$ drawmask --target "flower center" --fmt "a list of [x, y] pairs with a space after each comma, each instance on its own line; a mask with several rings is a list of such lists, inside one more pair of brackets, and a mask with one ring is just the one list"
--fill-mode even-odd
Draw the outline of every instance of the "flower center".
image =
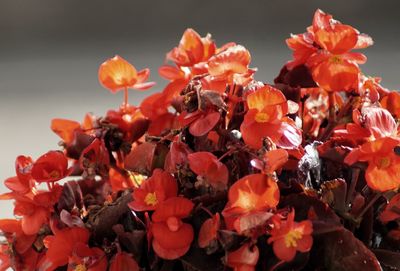
[[331, 63], [338, 64], [342, 62], [342, 59], [338, 56], [332, 56], [330, 59]]
[[391, 162], [391, 159], [388, 157], [381, 157], [383, 158], [379, 158], [377, 165], [379, 169], [384, 169], [390, 166]]
[[269, 119], [269, 118], [268, 114], [263, 112], [260, 112], [256, 114], [255, 117], [256, 122], [260, 122], [263, 123], [268, 121]]
[[76, 266], [74, 270], [75, 271], [87, 271], [87, 269], [85, 265], [84, 264], [80, 264]]
[[56, 170], [54, 170], [50, 172], [49, 175], [50, 178], [59, 178], [60, 176], [60, 172]]
[[145, 198], [144, 200], [147, 205], [155, 206], [158, 202], [157, 197], [155, 192], [151, 193], [148, 193]]
[[299, 231], [295, 230], [291, 230], [285, 237], [285, 243], [286, 247], [297, 247], [297, 241], [302, 238], [302, 233]]

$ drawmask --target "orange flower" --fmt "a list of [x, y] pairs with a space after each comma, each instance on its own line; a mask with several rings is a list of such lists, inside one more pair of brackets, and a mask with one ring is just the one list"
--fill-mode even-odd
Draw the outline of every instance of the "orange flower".
[[213, 217], [206, 220], [205, 220], [200, 229], [198, 237], [198, 244], [200, 248], [205, 248], [209, 246], [211, 246], [217, 242], [217, 237], [218, 231], [220, 227], [221, 222], [220, 221], [220, 217], [219, 213], [216, 213]]
[[250, 245], [250, 243], [246, 243], [243, 245], [238, 249], [234, 251], [228, 253], [225, 260], [227, 266], [231, 267], [235, 271], [254, 271], [259, 258], [259, 251], [257, 246], [255, 245]]
[[294, 219], [295, 214], [294, 210], [288, 214], [286, 221], [281, 221], [275, 225], [275, 227], [271, 231], [271, 236], [268, 240], [268, 244], [273, 243], [273, 251], [277, 258], [284, 261], [288, 262], [294, 259], [297, 251], [303, 252], [307, 252], [311, 249], [313, 242], [312, 234], [313, 230], [312, 223], [311, 221], [307, 220], [300, 222], [295, 222]]
[[288, 105], [285, 97], [281, 91], [270, 86], [266, 85], [247, 96], [247, 104], [249, 109], [240, 128], [245, 143], [251, 147], [257, 149], [261, 148], [263, 143], [263, 139], [268, 137], [278, 146], [284, 148], [291, 148], [298, 147], [301, 142], [301, 133], [292, 120], [285, 117], [288, 112]]
[[195, 152], [197, 153], [192, 153], [187, 156], [189, 163], [190, 169], [200, 177], [205, 179], [206, 183], [210, 185], [216, 189], [225, 189], [228, 182], [229, 174], [227, 167], [221, 162], [220, 162], [216, 156], [209, 152]]
[[381, 138], [374, 141], [365, 143], [360, 147], [352, 150], [346, 157], [344, 163], [351, 165], [359, 161], [364, 162], [368, 162], [368, 167], [365, 172], [365, 176], [368, 186], [372, 189], [383, 192], [396, 189], [400, 187], [400, 156], [395, 153], [395, 148], [399, 146], [400, 140], [389, 137]]
[[34, 186], [35, 185], [31, 175], [31, 171], [33, 164], [33, 160], [29, 157], [20, 155], [16, 158], [15, 165], [15, 170], [17, 176], [9, 178], [4, 181], [4, 185], [10, 190], [19, 194], [25, 194], [31, 191]]
[[155, 169], [152, 176], [143, 182], [139, 188], [134, 189], [132, 195], [133, 201], [128, 204], [130, 208], [135, 211], [143, 211], [156, 210], [160, 203], [164, 204], [165, 200], [177, 196], [178, 190], [177, 183], [175, 179], [171, 175], [171, 174], [160, 169]]
[[381, 103], [382, 107], [386, 109], [398, 119], [400, 119], [400, 93], [394, 91], [392, 92], [391, 92], [386, 96], [382, 98]]
[[400, 218], [400, 194], [396, 194], [390, 201], [388, 205], [385, 207], [384, 211], [380, 214], [379, 219], [385, 224], [391, 221], [392, 221], [396, 220]]
[[234, 229], [240, 233], [249, 230], [265, 223], [271, 216], [268, 210], [276, 207], [279, 201], [279, 191], [277, 183], [272, 178], [262, 174], [253, 174], [244, 177], [236, 182], [230, 187], [228, 195], [228, 202], [222, 213], [224, 217], [228, 229]]
[[248, 50], [244, 47], [240, 45], [229, 46], [229, 47], [210, 58], [208, 62], [208, 71], [211, 76], [222, 78], [227, 78], [228, 82], [232, 82], [234, 74], [245, 74], [248, 72], [249, 66], [251, 60], [251, 56]]
[[36, 239], [36, 235], [26, 235], [23, 230], [21, 220], [11, 219], [0, 219], [0, 230], [9, 243], [13, 245], [13, 247], [18, 254], [21, 255], [28, 251], [31, 247], [33, 243]]
[[152, 246], [156, 254], [161, 258], [170, 260], [179, 258], [180, 257], [187, 253], [194, 238], [194, 233], [191, 225], [183, 222], [182, 219], [189, 216], [193, 208], [194, 204], [188, 199], [180, 197], [173, 197], [163, 202], [163, 204], [159, 205], [152, 216], [151, 232], [153, 237]]
[[21, 226], [24, 234], [29, 235], [34, 235], [39, 231], [43, 224], [47, 223], [53, 210], [53, 206], [57, 203], [62, 191], [62, 187], [56, 184], [50, 192], [42, 192], [44, 191], [36, 192], [35, 196], [34, 194], [20, 195], [15, 193], [11, 194], [11, 198], [15, 199], [14, 215], [22, 217], [21, 222]]
[[68, 168], [68, 161], [66, 157], [63, 152], [57, 151], [50, 151], [38, 158], [33, 165], [31, 172], [33, 178], [38, 182], [54, 182], [62, 179], [69, 175], [71, 171]]
[[[178, 47], [173, 48], [170, 52], [167, 53], [167, 60], [174, 62], [178, 66], [191, 67], [201, 62], [208, 60], [211, 56], [215, 54], [216, 49], [216, 45], [212, 40], [210, 34], [203, 38], [194, 30], [190, 28], [185, 30], [179, 43]], [[164, 78], [171, 79], [176, 78], [180, 70], [171, 70], [175, 67], [168, 66], [164, 66], [160, 69], [160, 73]]]
[[79, 122], [71, 120], [63, 119], [59, 119], [55, 118], [57, 119], [52, 119], [51, 124], [51, 129], [67, 144], [73, 143], [72, 142], [74, 138], [74, 132], [79, 129], [81, 127]]
[[87, 271], [106, 271], [108, 265], [106, 256], [103, 250], [99, 248], [95, 247], [93, 248], [89, 248], [88, 245], [81, 242], [78, 242], [73, 249], [72, 254], [69, 258], [67, 271], [78, 271], [82, 270]]
[[57, 267], [66, 265], [69, 261], [69, 259], [72, 255], [76, 247], [81, 245], [86, 245], [89, 239], [89, 232], [86, 228], [74, 227], [59, 230], [55, 230], [55, 235], [45, 237], [44, 242], [45, 246], [47, 247], [47, 251], [45, 255], [42, 259], [39, 264], [39, 269], [45, 271], [51, 271], [56, 269]]
[[125, 89], [132, 88], [140, 90], [144, 90], [150, 88], [156, 84], [153, 82], [145, 82], [148, 78], [150, 74], [149, 69], [144, 69], [138, 72], [137, 72], [136, 68], [120, 56], [116, 55], [116, 56], [112, 58], [107, 60], [103, 63], [100, 66], [98, 74], [100, 83], [106, 88], [110, 90], [112, 93], [116, 93], [117, 91]]
[[140, 269], [137, 263], [132, 256], [124, 252], [118, 252], [114, 257], [111, 263], [110, 267], [110, 271], [121, 271], [125, 270], [134, 271], [139, 271]]

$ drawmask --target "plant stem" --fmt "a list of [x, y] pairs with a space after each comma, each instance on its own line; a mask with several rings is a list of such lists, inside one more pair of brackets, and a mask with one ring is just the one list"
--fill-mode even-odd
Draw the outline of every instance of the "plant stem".
[[123, 108], [126, 110], [128, 107], [128, 89], [126, 86], [124, 89], [124, 99]]
[[347, 194], [346, 201], [346, 207], [348, 206], [351, 200], [352, 196], [354, 192], [359, 178], [360, 170], [359, 168], [353, 168], [352, 171], [352, 177], [349, 189]]
[[362, 217], [370, 207], [372, 207], [373, 204], [380, 198], [381, 194], [382, 193], [376, 193], [368, 203], [357, 217], [357, 220], [360, 220]]

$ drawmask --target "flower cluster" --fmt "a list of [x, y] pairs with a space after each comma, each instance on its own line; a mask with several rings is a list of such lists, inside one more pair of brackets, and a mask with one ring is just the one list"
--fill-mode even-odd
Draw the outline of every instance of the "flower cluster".
[[35, 160], [27, 156], [18, 156], [15, 163], [16, 175], [3, 182], [10, 192], [0, 195], [0, 199], [14, 201], [15, 219], [0, 219], [0, 228], [3, 238], [0, 248], [0, 269], [53, 271], [58, 270], [84, 271], [153, 270], [382, 270], [400, 270], [400, 198], [398, 192], [400, 185], [400, 94], [381, 87], [379, 78], [366, 76], [358, 66], [366, 62], [365, 55], [352, 50], [366, 48], [374, 43], [369, 36], [317, 9], [311, 24], [303, 34], [292, 35], [286, 42], [293, 51], [293, 60], [286, 63], [272, 85], [255, 79], [256, 69], [251, 67], [251, 54], [245, 47], [232, 42], [218, 47], [209, 34], [202, 38], [194, 29], [187, 29], [176, 47], [166, 53], [166, 64], [159, 68], [159, 74], [169, 82], [162, 91], [151, 94], [137, 106], [129, 105], [129, 89], [145, 90], [153, 86], [149, 81], [150, 69], [138, 70], [121, 56], [115, 56], [101, 64], [98, 72], [100, 84], [114, 94], [122, 90], [125, 97], [120, 108], [108, 111], [103, 118], [87, 114], [82, 122], [64, 119], [52, 119], [51, 128], [61, 139], [62, 150], [52, 150]]

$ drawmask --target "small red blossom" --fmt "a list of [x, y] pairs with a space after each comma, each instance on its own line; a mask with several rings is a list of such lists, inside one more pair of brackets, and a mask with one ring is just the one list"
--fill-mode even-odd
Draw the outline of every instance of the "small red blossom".
[[198, 239], [198, 244], [200, 248], [205, 248], [209, 246], [211, 246], [217, 241], [217, 237], [218, 231], [221, 225], [220, 217], [219, 213], [216, 213], [213, 217], [206, 220], [205, 220], [200, 229]]
[[396, 119], [400, 119], [400, 93], [398, 92], [392, 91], [394, 92], [391, 92], [387, 95], [382, 98], [380, 102], [381, 102], [382, 107], [388, 110]]
[[273, 243], [273, 250], [277, 258], [283, 261], [289, 262], [293, 260], [295, 256], [297, 251], [304, 253], [310, 251], [313, 243], [312, 233], [313, 231], [313, 226], [311, 221], [307, 220], [299, 222], [294, 222], [294, 210], [288, 214], [287, 219], [276, 224], [275, 226], [271, 231], [271, 236], [268, 240], [269, 244]]
[[151, 87], [156, 83], [150, 82], [146, 82], [150, 74], [149, 69], [145, 69], [138, 72], [135, 67], [120, 56], [116, 55], [116, 56], [107, 60], [103, 63], [100, 66], [98, 74], [100, 83], [106, 88], [110, 90], [113, 93], [123, 89], [132, 88], [140, 90], [144, 90]]
[[124, 252], [118, 252], [111, 261], [110, 270], [111, 271], [119, 271], [124, 270], [135, 271], [139, 271], [140, 269], [137, 263], [132, 256]]
[[240, 128], [245, 143], [251, 147], [257, 149], [261, 148], [263, 143], [263, 139], [268, 137], [278, 146], [285, 148], [293, 148], [298, 147], [301, 143], [301, 133], [292, 120], [287, 118], [288, 110], [287, 100], [281, 91], [270, 86], [266, 85], [247, 96], [247, 104], [249, 109], [245, 116]]
[[84, 270], [91, 271], [106, 271], [108, 265], [106, 256], [103, 250], [99, 248], [95, 247], [90, 249], [86, 244], [79, 242], [75, 246], [71, 256], [69, 257], [68, 266], [68, 271]]
[[276, 207], [279, 201], [279, 190], [276, 182], [272, 178], [262, 174], [253, 174], [244, 177], [236, 182], [230, 187], [228, 195], [228, 202], [222, 213], [224, 217], [228, 229], [234, 229], [240, 233], [253, 228], [262, 224], [272, 216], [268, 211], [269, 210]]
[[82, 244], [86, 245], [89, 239], [89, 232], [87, 229], [78, 227], [73, 227], [67, 228], [61, 230], [57, 230], [53, 236], [48, 236], [44, 239], [44, 243], [48, 250], [45, 255], [41, 260], [39, 264], [40, 270], [49, 271], [55, 270], [58, 267], [68, 264], [70, 257], [72, 256], [75, 249]]
[[234, 251], [228, 253], [225, 260], [226, 261], [226, 265], [230, 267], [235, 271], [254, 271], [259, 258], [259, 250], [257, 246], [255, 245], [251, 245], [250, 243], [246, 243], [243, 245], [238, 249]]
[[133, 201], [129, 205], [130, 208], [135, 211], [146, 211], [155, 210], [160, 204], [164, 204], [165, 200], [177, 196], [178, 190], [177, 183], [175, 179], [171, 175], [171, 174], [160, 169], [155, 169], [152, 176], [143, 182], [139, 188], [136, 188], [132, 194]]
[[198, 178], [203, 178], [206, 184], [210, 185], [216, 189], [223, 189], [227, 186], [229, 175], [227, 167], [221, 162], [220, 162], [216, 156], [209, 152], [195, 152], [197, 153], [192, 153], [187, 156], [189, 163], [190, 169], [198, 175]]
[[365, 176], [368, 186], [372, 189], [383, 192], [396, 189], [400, 187], [400, 156], [395, 153], [395, 149], [400, 143], [399, 139], [385, 137], [374, 141], [365, 143], [361, 147], [353, 149], [346, 157], [344, 162], [351, 165], [359, 161], [364, 162], [368, 162], [368, 167], [365, 172]]
[[70, 174], [70, 170], [68, 170], [68, 160], [63, 152], [57, 151], [50, 151], [37, 159], [34, 163], [32, 167], [31, 174], [33, 179], [38, 182], [54, 182], [60, 180], [64, 178]]
[[153, 237], [152, 246], [157, 255], [162, 258], [172, 260], [180, 257], [187, 253], [194, 238], [194, 234], [192, 226], [182, 221], [182, 219], [189, 216], [193, 208], [194, 204], [188, 199], [180, 197], [173, 197], [163, 202], [163, 204], [159, 205], [152, 216], [151, 232]]

